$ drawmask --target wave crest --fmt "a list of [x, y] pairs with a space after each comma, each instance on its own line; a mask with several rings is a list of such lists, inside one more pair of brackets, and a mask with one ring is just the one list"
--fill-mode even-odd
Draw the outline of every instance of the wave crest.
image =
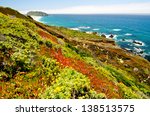
[[77, 28], [69, 28], [72, 30], [77, 30], [77, 31], [81, 29]]
[[128, 36], [132, 36], [132, 34], [131, 33], [127, 33], [124, 35]]
[[87, 26], [81, 26], [77, 28], [81, 29], [89, 29], [91, 27]]
[[121, 29], [114, 29], [112, 30], [117, 32], [123, 30]]

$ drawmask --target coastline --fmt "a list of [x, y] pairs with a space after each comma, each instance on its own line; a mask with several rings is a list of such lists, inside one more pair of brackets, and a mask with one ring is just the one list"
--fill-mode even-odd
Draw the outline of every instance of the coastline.
[[[70, 16], [68, 15], [63, 15], [65, 16], [60, 15], [59, 20], [57, 21], [58, 15], [55, 17], [56, 16], [51, 17], [50, 24], [53, 24], [53, 26], [62, 26], [71, 29], [71, 30], [82, 31], [90, 34], [94, 32], [95, 33], [102, 35], [105, 35], [107, 39], [108, 38], [112, 39], [123, 49], [128, 49], [130, 53], [131, 51], [135, 54], [141, 56], [149, 61], [150, 61], [150, 54], [148, 50], [149, 46], [146, 40], [142, 38], [146, 38], [150, 35], [144, 35], [143, 33], [141, 34], [142, 33], [133, 29], [132, 25], [126, 25], [130, 27], [127, 29], [119, 25], [119, 27], [115, 22], [116, 25], [109, 27], [107, 27], [109, 23], [106, 23], [106, 27], [104, 26], [97, 26], [100, 23], [96, 23], [97, 25], [92, 25], [92, 23], [87, 23], [87, 24], [81, 19], [87, 18], [88, 20], [88, 17], [75, 16], [74, 17], [71, 24], [70, 22], [69, 24]], [[41, 22], [45, 24], [49, 25], [48, 21], [49, 21], [46, 17], [46, 24], [44, 21], [44, 17]], [[75, 21], [79, 19], [76, 17], [80, 17], [81, 18], [80, 21], [82, 22], [78, 23]], [[104, 19], [107, 17], [100, 17], [100, 21], [102, 18]], [[89, 20], [89, 22], [92, 22], [92, 20]], [[113, 36], [110, 38], [111, 34]], [[124, 20], [125, 18], [121, 19]], [[115, 18], [113, 17], [112, 17], [113, 19]], [[65, 19], [65, 20], [62, 19], [66, 18]], [[142, 28], [139, 26], [138, 26], [138, 27]], [[57, 23], [60, 22], [62, 23]], [[138, 21], [137, 19], [136, 21]], [[66, 23], [66, 27], [65, 25]], [[103, 28], [104, 27], [104, 30]]]
[[[94, 25], [86, 24], [77, 26], [81, 31], [81, 28], [84, 32], [70, 30], [65, 27], [59, 27], [51, 26], [41, 23], [44, 19], [44, 17], [40, 15], [36, 16], [32, 15], [33, 21], [30, 17], [19, 14], [14, 15], [17, 11], [10, 9], [4, 11], [4, 14], [0, 12], [1, 25], [0, 32], [0, 49], [1, 53], [0, 54], [1, 59], [0, 64], [1, 69], [0, 76], [0, 85], [4, 85], [1, 92], [0, 98], [4, 99], [8, 98], [19, 99], [68, 99], [116, 99], [146, 99], [150, 98], [150, 62], [138, 55], [128, 52], [117, 45], [113, 39], [114, 35], [123, 32], [123, 28], [116, 27], [110, 28], [111, 40], [105, 38], [106, 34], [100, 37], [98, 32], [102, 31], [103, 25], [101, 28]], [[130, 42], [139, 46], [144, 44], [140, 41], [136, 40]], [[134, 49], [139, 52], [142, 52], [139, 47]], [[111, 33], [112, 29], [115, 29], [116, 33]], [[95, 30], [91, 32], [87, 32], [93, 29]], [[57, 17], [58, 20], [63, 18]], [[68, 24], [70, 19], [65, 23]], [[15, 20], [12, 16], [16, 16]], [[62, 21], [66, 20], [66, 16]], [[126, 41], [125, 37], [122, 41]], [[30, 87], [34, 85], [34, 89]], [[122, 31], [117, 31], [122, 28]], [[126, 35], [131, 35], [131, 33]]]
[[30, 16], [36, 21], [41, 21], [39, 20], [43, 17], [41, 16]]

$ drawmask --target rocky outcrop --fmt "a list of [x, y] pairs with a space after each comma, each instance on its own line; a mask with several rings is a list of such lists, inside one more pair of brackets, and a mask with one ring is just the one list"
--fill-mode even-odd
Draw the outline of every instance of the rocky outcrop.
[[133, 40], [133, 43], [139, 45], [143, 45], [143, 43], [139, 41]]
[[112, 34], [108, 37], [113, 38], [114, 38], [114, 35]]
[[100, 36], [106, 38], [106, 36], [107, 35], [103, 34]]
[[91, 34], [98, 35], [99, 35], [98, 32], [94, 32]]

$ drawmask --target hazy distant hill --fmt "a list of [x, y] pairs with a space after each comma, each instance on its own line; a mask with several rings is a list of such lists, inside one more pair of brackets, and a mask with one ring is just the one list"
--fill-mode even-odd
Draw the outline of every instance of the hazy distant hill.
[[27, 13], [27, 15], [32, 16], [48, 16], [48, 14], [44, 12], [38, 11], [31, 11]]

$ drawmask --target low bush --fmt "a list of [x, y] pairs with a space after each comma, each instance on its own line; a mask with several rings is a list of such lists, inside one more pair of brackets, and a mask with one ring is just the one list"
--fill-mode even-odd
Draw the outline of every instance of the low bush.
[[117, 84], [119, 85], [120, 89], [124, 99], [140, 99], [143, 98], [134, 91], [130, 88], [126, 86], [122, 83]]
[[69, 68], [66, 68], [62, 70], [58, 78], [44, 93], [44, 94], [41, 95], [41, 98], [52, 99], [81, 99], [79, 98], [83, 99], [87, 98], [91, 99], [98, 98], [105, 98], [105, 95], [103, 94], [98, 94], [94, 91], [90, 89], [90, 83], [87, 77], [82, 74], [77, 72], [77, 71], [74, 70]]
[[45, 43], [48, 48], [52, 48], [52, 43], [51, 42], [47, 40]]

